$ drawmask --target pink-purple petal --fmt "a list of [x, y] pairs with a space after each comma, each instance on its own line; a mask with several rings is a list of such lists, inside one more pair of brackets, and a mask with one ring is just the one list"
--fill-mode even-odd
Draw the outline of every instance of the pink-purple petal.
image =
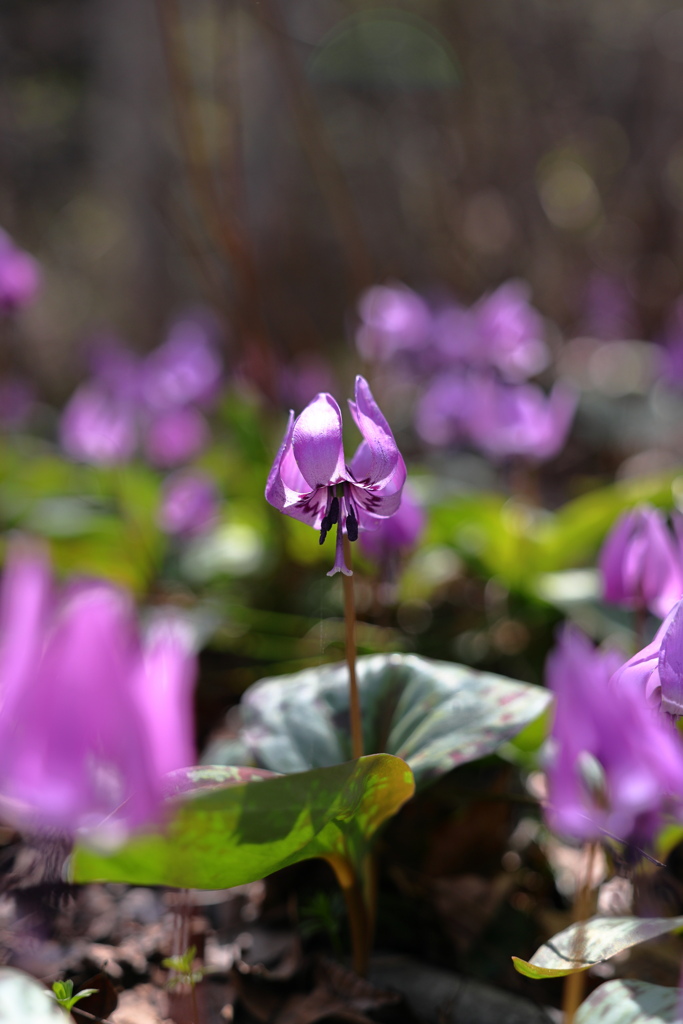
[[350, 410], [367, 446], [368, 456], [363, 456], [364, 475], [359, 478], [359, 482], [374, 484], [387, 479], [393, 472], [400, 457], [392, 431], [374, 399], [367, 382], [359, 375], [356, 379], [355, 402], [349, 401]]
[[303, 411], [295, 422], [292, 437], [292, 450], [298, 467], [310, 489], [342, 481], [345, 477], [341, 412], [335, 399], [327, 393], [320, 393]]

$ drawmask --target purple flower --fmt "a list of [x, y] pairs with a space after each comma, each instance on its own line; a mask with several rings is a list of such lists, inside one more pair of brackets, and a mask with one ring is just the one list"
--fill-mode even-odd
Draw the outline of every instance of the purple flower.
[[0, 230], [0, 310], [6, 313], [11, 312], [24, 306], [32, 300], [40, 285], [41, 275], [39, 264], [32, 256], [17, 247], [6, 233]]
[[482, 345], [482, 350], [487, 353], [491, 365], [495, 367], [510, 381], [521, 381], [538, 373], [548, 365], [549, 353], [543, 337], [543, 322], [541, 316], [529, 304], [530, 288], [524, 281], [512, 280], [500, 286], [496, 291], [480, 300], [474, 308]]
[[96, 339], [93, 343], [89, 362], [95, 382], [108, 394], [121, 401], [140, 403], [142, 361], [138, 356], [132, 352], [115, 336], [104, 336]]
[[10, 549], [0, 596], [0, 812], [3, 818], [30, 830], [57, 829], [71, 835], [84, 828], [111, 842], [123, 838], [127, 832], [160, 818], [163, 772], [188, 765], [193, 760], [192, 717], [188, 713], [194, 670], [187, 643], [177, 633], [170, 637], [160, 626], [146, 645], [141, 641], [130, 596], [106, 582], [92, 581], [70, 586], [58, 594], [51, 583], [48, 561], [41, 550], [16, 545]]
[[429, 386], [419, 401], [415, 416], [415, 424], [417, 432], [426, 443], [439, 446], [468, 440], [469, 434], [468, 425], [476, 404], [476, 385], [479, 379], [466, 372], [458, 371], [439, 375]]
[[417, 501], [408, 487], [404, 487], [400, 506], [393, 516], [380, 520], [375, 530], [363, 531], [360, 535], [360, 543], [363, 551], [380, 565], [389, 567], [403, 553], [411, 550], [418, 542], [424, 530], [426, 519], [424, 509]]
[[193, 458], [201, 452], [208, 442], [210, 434], [208, 424], [204, 417], [196, 408], [189, 406], [184, 408], [172, 409], [161, 413], [154, 417], [148, 425], [144, 444], [146, 456], [153, 465], [163, 468], [174, 467]]
[[657, 632], [652, 642], [635, 655], [614, 674], [614, 686], [642, 694], [651, 705], [674, 717], [683, 717], [683, 600], [680, 600], [671, 610]]
[[540, 388], [530, 384], [507, 385], [493, 377], [485, 377], [472, 384], [473, 390], [470, 400], [467, 427], [471, 441], [491, 457], [520, 456], [540, 461], [554, 457], [564, 447], [576, 409], [577, 398], [574, 392], [557, 383], [548, 397]]
[[144, 398], [151, 409], [162, 410], [174, 408], [192, 403], [206, 404], [216, 395], [222, 374], [222, 362], [206, 326], [199, 318], [187, 317], [177, 322], [172, 328], [166, 341], [149, 355], [144, 363], [142, 387]]
[[362, 357], [369, 360], [389, 359], [398, 351], [419, 348], [426, 344], [431, 326], [431, 312], [422, 298], [406, 286], [396, 284], [389, 286], [376, 286], [369, 289], [363, 294], [359, 302], [358, 310], [362, 322], [356, 333], [356, 345]]
[[599, 556], [599, 567], [603, 577], [605, 601], [633, 608], [647, 608], [662, 619], [683, 593], [683, 566], [678, 545], [668, 528], [664, 517], [659, 510], [646, 505], [624, 512], [608, 535]]
[[206, 531], [216, 519], [219, 501], [214, 481], [206, 474], [195, 470], [172, 474], [164, 483], [163, 494], [159, 517], [160, 526], [166, 533], [189, 537]]
[[597, 652], [587, 638], [576, 629], [565, 628], [547, 662], [547, 682], [557, 698], [549, 746], [548, 784], [549, 790], [548, 818], [551, 826], [561, 833], [582, 840], [598, 839], [605, 834], [637, 843], [650, 841], [666, 809], [680, 808], [683, 791], [683, 749], [678, 735], [668, 722], [651, 711], [641, 693], [630, 687], [616, 687], [609, 681], [620, 659], [616, 652]]
[[135, 410], [131, 403], [114, 396], [96, 384], [84, 384], [73, 394], [62, 415], [60, 426], [61, 445], [71, 458], [97, 465], [111, 465], [127, 461], [134, 453], [137, 441], [137, 434]]
[[364, 378], [358, 375], [355, 388], [355, 402], [349, 401], [349, 407], [363, 439], [350, 463], [346, 465], [343, 448], [341, 411], [335, 399], [328, 393], [320, 393], [295, 420], [291, 411], [286, 433], [268, 478], [265, 495], [268, 502], [281, 511], [320, 530], [320, 543], [324, 543], [327, 533], [337, 526], [336, 558], [329, 576], [339, 571], [351, 575], [343, 556], [343, 532], [351, 542], [357, 539], [359, 530], [374, 529], [380, 520], [393, 515], [400, 505], [406, 469], [389, 425], [379, 409]]
[[488, 349], [482, 342], [482, 335], [475, 311], [454, 303], [450, 303], [435, 313], [433, 326], [435, 346], [446, 367], [451, 367], [454, 361], [461, 362], [469, 366], [487, 366], [489, 359]]

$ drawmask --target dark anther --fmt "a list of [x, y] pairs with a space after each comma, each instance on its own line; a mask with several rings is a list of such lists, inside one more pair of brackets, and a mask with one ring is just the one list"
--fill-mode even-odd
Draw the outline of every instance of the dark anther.
[[323, 544], [326, 538], [327, 534], [338, 521], [339, 517], [339, 500], [337, 496], [333, 497], [327, 512], [321, 523], [321, 527], [319, 544]]
[[346, 530], [349, 541], [356, 541], [358, 538], [358, 523], [354, 512], [352, 508], [350, 508], [346, 520]]
[[329, 530], [332, 526], [338, 522], [339, 516], [339, 500], [336, 496], [332, 499], [327, 516], [329, 522], [329, 526], [325, 527]]

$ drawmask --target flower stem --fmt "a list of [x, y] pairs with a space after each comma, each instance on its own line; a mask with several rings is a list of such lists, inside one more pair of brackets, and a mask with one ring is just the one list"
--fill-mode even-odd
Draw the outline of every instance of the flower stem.
[[[592, 880], [593, 868], [598, 847], [598, 843], [590, 843], [586, 849], [586, 865], [585, 878], [578, 886], [575, 898], [573, 917], [576, 922], [583, 922], [589, 917], [592, 888]], [[565, 980], [563, 995], [563, 1011], [565, 1024], [573, 1024], [576, 1013], [582, 1001], [585, 982], [585, 971], [581, 970], [567, 976]], [[584, 959], [584, 944], [585, 930], [580, 927], [577, 931], [572, 957], [575, 961]]]
[[352, 887], [344, 888], [343, 892], [346, 904], [351, 939], [353, 968], [359, 976], [366, 977], [368, 968], [370, 930], [367, 917], [367, 912], [364, 902], [360, 884], [357, 880]]
[[[363, 741], [361, 712], [356, 673], [356, 619], [353, 575], [343, 575], [346, 652], [346, 656], [349, 672], [349, 702], [351, 734], [352, 755], [354, 759], [363, 756]], [[351, 570], [351, 548], [348, 538], [345, 534], [343, 539], [345, 563]]]

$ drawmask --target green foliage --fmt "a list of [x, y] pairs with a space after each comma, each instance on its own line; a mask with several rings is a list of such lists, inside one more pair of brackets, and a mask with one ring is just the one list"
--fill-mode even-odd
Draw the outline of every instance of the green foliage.
[[379, 827], [409, 799], [414, 789], [412, 774], [403, 761], [388, 755], [371, 755], [352, 762], [289, 776], [264, 777], [264, 773], [247, 769], [200, 767], [172, 772], [167, 827], [135, 837], [115, 852], [105, 853], [77, 845], [72, 860], [72, 877], [75, 882], [114, 881], [140, 885], [163, 885], [181, 888], [219, 889], [257, 880], [283, 867], [315, 856], [329, 860], [343, 885], [351, 886], [362, 869], [372, 838]]
[[174, 972], [175, 976], [170, 978], [167, 983], [168, 987], [188, 986], [192, 988], [201, 982], [209, 969], [202, 966], [195, 968], [194, 964], [197, 954], [197, 948], [192, 944], [183, 954], [162, 959], [162, 966], [170, 971]]
[[430, 538], [432, 542], [450, 544], [471, 564], [485, 575], [494, 576], [513, 589], [536, 595], [539, 575], [585, 565], [594, 558], [606, 534], [620, 513], [642, 501], [668, 508], [674, 504], [673, 488], [680, 477], [680, 470], [669, 470], [656, 476], [627, 480], [596, 489], [569, 502], [555, 512], [539, 509], [499, 494], [484, 492], [455, 497], [436, 504], [431, 515]]
[[[391, 753], [409, 763], [418, 788], [453, 768], [492, 753], [544, 713], [551, 696], [545, 689], [462, 666], [408, 655], [392, 654], [358, 658], [357, 669], [364, 733], [364, 750]], [[212, 762], [255, 763], [270, 770], [287, 773], [336, 764], [351, 756], [348, 723], [348, 671], [344, 663], [319, 667], [257, 683], [244, 694], [241, 709], [243, 727], [238, 741], [218, 742], [207, 751], [206, 758]]]
[[675, 988], [665, 987], [635, 980], [615, 979], [600, 986], [585, 1000], [579, 1009], [575, 1018], [576, 1024], [676, 1024], [681, 1021], [680, 992]]
[[683, 929], [683, 916], [670, 918], [598, 917], [571, 925], [540, 947], [528, 962], [516, 957], [512, 958], [518, 972], [528, 977], [537, 979], [562, 976], [586, 970], [595, 964], [603, 962], [618, 953], [640, 943], [667, 933]]
[[59, 1005], [69, 1013], [76, 1003], [85, 998], [97, 993], [98, 989], [91, 988], [82, 990], [74, 995], [73, 992], [73, 981], [69, 979], [65, 981], [55, 981], [52, 986], [52, 994]]

